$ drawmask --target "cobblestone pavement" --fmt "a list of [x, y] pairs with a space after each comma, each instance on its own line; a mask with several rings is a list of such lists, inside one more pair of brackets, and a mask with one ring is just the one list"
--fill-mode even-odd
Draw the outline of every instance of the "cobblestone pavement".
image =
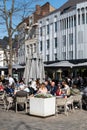
[[0, 130], [87, 130], [87, 111], [81, 110], [75, 110], [75, 112], [70, 112], [68, 116], [63, 115], [65, 114], [60, 114], [57, 116], [52, 116], [45, 118], [43, 118], [31, 116], [28, 114], [23, 113], [25, 112], [18, 113], [20, 112], [16, 113], [14, 112], [16, 111], [9, 110], [8, 112], [2, 109], [1, 105], [0, 108]]

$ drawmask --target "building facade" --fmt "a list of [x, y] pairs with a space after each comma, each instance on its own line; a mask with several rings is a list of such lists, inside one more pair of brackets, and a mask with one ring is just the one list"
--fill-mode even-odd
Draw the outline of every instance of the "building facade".
[[0, 47], [0, 66], [4, 66], [4, 60], [3, 62], [4, 56], [4, 52]]
[[38, 52], [38, 34], [39, 36], [38, 31], [38, 20], [44, 16], [55, 10], [55, 8], [53, 8], [48, 2], [42, 6], [36, 5], [36, 11], [27, 18], [21, 23], [18, 26], [18, 40], [19, 44], [18, 55], [18, 63], [21, 64], [26, 64], [27, 60], [28, 57], [33, 55], [34, 58], [36, 56], [36, 52]]
[[54, 11], [48, 15], [44, 17], [38, 21], [39, 29], [39, 54], [43, 56], [44, 63], [45, 62], [54, 61], [69, 60], [86, 59], [87, 59], [87, 50], [86, 52], [87, 44], [87, 35], [86, 37], [87, 29], [87, 1], [85, 0], [68, 0], [65, 4], [58, 9]]

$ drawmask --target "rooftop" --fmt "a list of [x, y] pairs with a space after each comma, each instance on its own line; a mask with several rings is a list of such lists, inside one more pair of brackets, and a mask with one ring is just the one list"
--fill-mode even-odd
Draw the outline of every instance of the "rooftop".
[[44, 17], [48, 16], [57, 12], [60, 11], [61, 14], [63, 14], [73, 10], [77, 7], [76, 6], [78, 3], [87, 2], [87, 0], [69, 0], [59, 8], [57, 9], [45, 16]]

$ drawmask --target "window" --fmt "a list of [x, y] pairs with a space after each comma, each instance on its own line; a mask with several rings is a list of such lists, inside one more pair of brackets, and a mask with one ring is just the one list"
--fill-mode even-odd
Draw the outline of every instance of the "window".
[[47, 40], [47, 51], [49, 48], [49, 40]]
[[78, 14], [80, 14], [80, 9], [78, 7]]
[[69, 60], [73, 59], [73, 51], [69, 51]]
[[57, 53], [55, 53], [55, 62], [57, 59]]
[[36, 44], [34, 42], [34, 53], [36, 53]]
[[68, 17], [67, 19], [67, 30], [68, 28]]
[[78, 42], [79, 44], [83, 43], [83, 31], [79, 31], [78, 34]]
[[71, 34], [73, 33], [69, 34], [69, 44], [72, 45], [73, 43], [73, 34]]
[[73, 17], [70, 17], [69, 20], [69, 28], [73, 27]]
[[42, 41], [40, 41], [40, 51], [42, 51]]
[[70, 20], [71, 20], [69, 16], [69, 29], [70, 27]]
[[60, 20], [60, 30], [63, 30], [64, 26], [64, 24], [63, 20]]
[[76, 16], [74, 14], [74, 26], [76, 26]]
[[29, 19], [29, 25], [32, 25], [33, 21], [32, 15]]
[[56, 18], [54, 19], [57, 19], [57, 15], [53, 16]]
[[47, 34], [49, 34], [49, 25], [47, 25]]
[[57, 22], [55, 22], [55, 32], [57, 32]]
[[27, 50], [27, 54], [29, 54], [29, 46], [28, 45], [26, 46]]
[[47, 61], [49, 61], [49, 55], [47, 55]]
[[57, 48], [57, 38], [55, 38], [55, 48]]
[[63, 60], [66, 60], [66, 52], [63, 52], [62, 55], [63, 56]]
[[87, 12], [86, 14], [86, 25], [87, 23]]
[[30, 48], [30, 52], [32, 56], [33, 53], [33, 47], [31, 43]]
[[81, 8], [82, 15], [84, 12], [84, 8]]
[[80, 50], [78, 52], [78, 57], [79, 59], [83, 59], [83, 52], [84, 51]]
[[62, 20], [64, 21], [64, 26], [63, 24], [65, 30], [66, 28], [66, 19]]
[[85, 24], [85, 16], [86, 15], [82, 14], [82, 24]]
[[42, 36], [42, 27], [40, 27], [40, 36]]
[[78, 15], [78, 25], [80, 25], [80, 15]]
[[63, 35], [63, 45], [66, 46], [66, 35]]

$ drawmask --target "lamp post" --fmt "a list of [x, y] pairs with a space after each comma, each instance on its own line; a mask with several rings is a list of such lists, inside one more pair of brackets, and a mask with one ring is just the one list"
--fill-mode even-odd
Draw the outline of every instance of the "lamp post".
[[57, 73], [59, 73], [59, 80], [63, 79], [62, 78], [62, 71], [63, 70], [59, 69], [58, 68]]

